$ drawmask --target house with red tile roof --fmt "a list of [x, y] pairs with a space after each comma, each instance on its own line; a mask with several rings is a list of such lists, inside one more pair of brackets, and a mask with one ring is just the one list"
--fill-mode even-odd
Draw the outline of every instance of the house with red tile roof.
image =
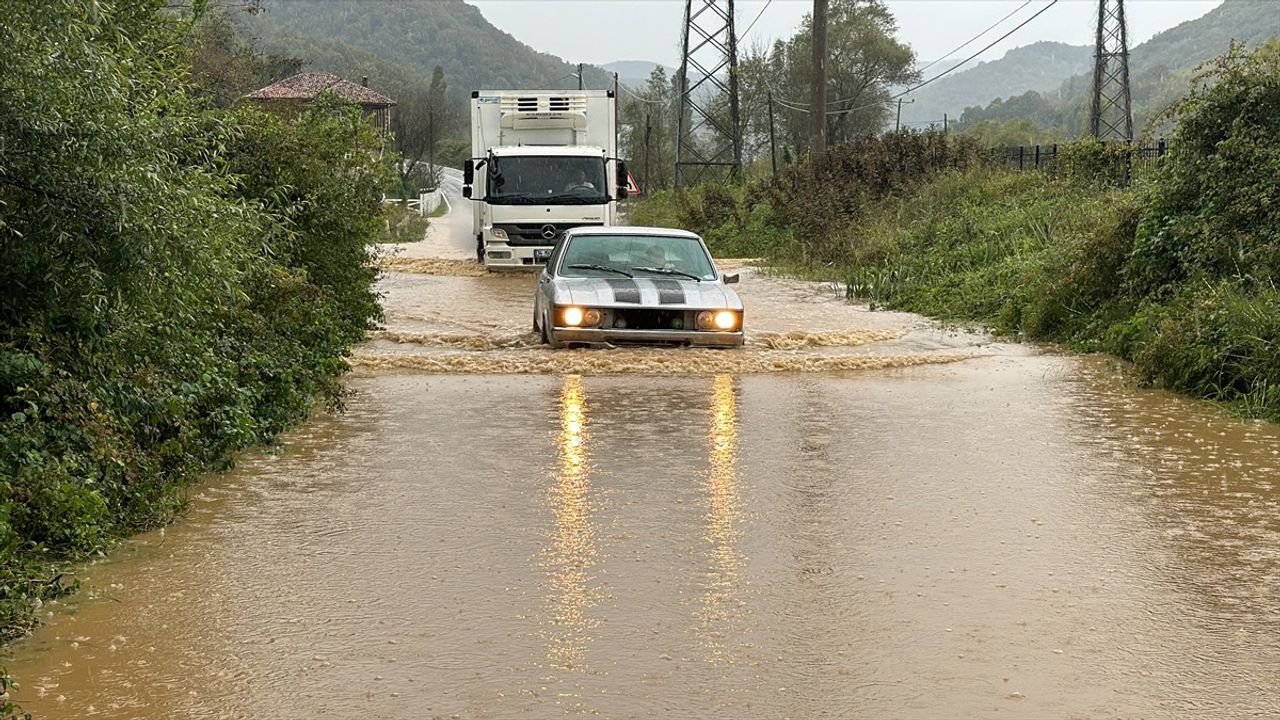
[[342, 100], [360, 105], [364, 113], [371, 118], [375, 127], [385, 135], [390, 131], [390, 110], [396, 104], [393, 100], [369, 88], [366, 76], [359, 85], [333, 74], [322, 73], [299, 73], [245, 95], [246, 99], [269, 106], [276, 105], [306, 104], [315, 100], [317, 96], [326, 91], [332, 93]]

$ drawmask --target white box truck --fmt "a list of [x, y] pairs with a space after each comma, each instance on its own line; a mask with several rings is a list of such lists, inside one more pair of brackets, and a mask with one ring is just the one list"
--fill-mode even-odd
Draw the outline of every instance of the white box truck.
[[477, 259], [491, 269], [533, 268], [544, 264], [555, 244], [570, 227], [615, 225], [617, 217], [616, 201], [626, 196], [627, 173], [624, 163], [617, 158], [617, 115], [613, 91], [581, 91], [475, 91], [471, 97], [472, 158], [464, 163], [464, 196], [472, 200]]

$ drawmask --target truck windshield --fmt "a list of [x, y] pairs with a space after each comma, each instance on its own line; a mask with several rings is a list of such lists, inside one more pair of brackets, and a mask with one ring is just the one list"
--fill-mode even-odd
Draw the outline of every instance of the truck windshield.
[[604, 159], [600, 157], [548, 156], [513, 156], [491, 158], [487, 201], [493, 204], [600, 204], [608, 202]]

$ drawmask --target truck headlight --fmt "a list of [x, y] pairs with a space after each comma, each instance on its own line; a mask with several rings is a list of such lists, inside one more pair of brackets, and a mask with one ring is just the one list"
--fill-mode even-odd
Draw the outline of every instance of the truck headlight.
[[492, 238], [498, 240], [502, 240], [504, 241], [508, 239], [507, 233], [504, 229], [498, 228], [491, 228], [491, 234]]

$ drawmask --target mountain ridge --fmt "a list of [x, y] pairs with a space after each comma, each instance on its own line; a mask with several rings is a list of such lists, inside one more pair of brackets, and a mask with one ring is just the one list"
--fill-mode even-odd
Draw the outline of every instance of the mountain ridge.
[[[1093, 47], [1041, 42], [1012, 49], [1000, 58], [963, 69], [912, 94], [917, 102], [903, 105], [903, 122], [939, 121], [945, 111], [951, 118], [1010, 119], [1030, 104], [1044, 106], [1065, 103], [1079, 103], [1078, 96], [1089, 89]], [[1280, 32], [1280, 13], [1274, 0], [1226, 0], [1221, 4], [1199, 17], [1162, 31], [1130, 50], [1130, 68], [1136, 93], [1137, 85], [1149, 86], [1142, 103], [1170, 100], [1185, 84], [1185, 77], [1197, 66], [1225, 52], [1233, 39], [1253, 44]], [[1059, 56], [1056, 69], [1042, 67], [1042, 82], [1035, 82], [1020, 63], [1035, 62], [1035, 54], [1025, 52], [1039, 46], [1042, 50], [1052, 46], [1071, 61], [1063, 63]], [[1079, 119], [1063, 110], [1056, 124], [1078, 131]], [[972, 109], [984, 110], [996, 105], [998, 113], [966, 113]]]

